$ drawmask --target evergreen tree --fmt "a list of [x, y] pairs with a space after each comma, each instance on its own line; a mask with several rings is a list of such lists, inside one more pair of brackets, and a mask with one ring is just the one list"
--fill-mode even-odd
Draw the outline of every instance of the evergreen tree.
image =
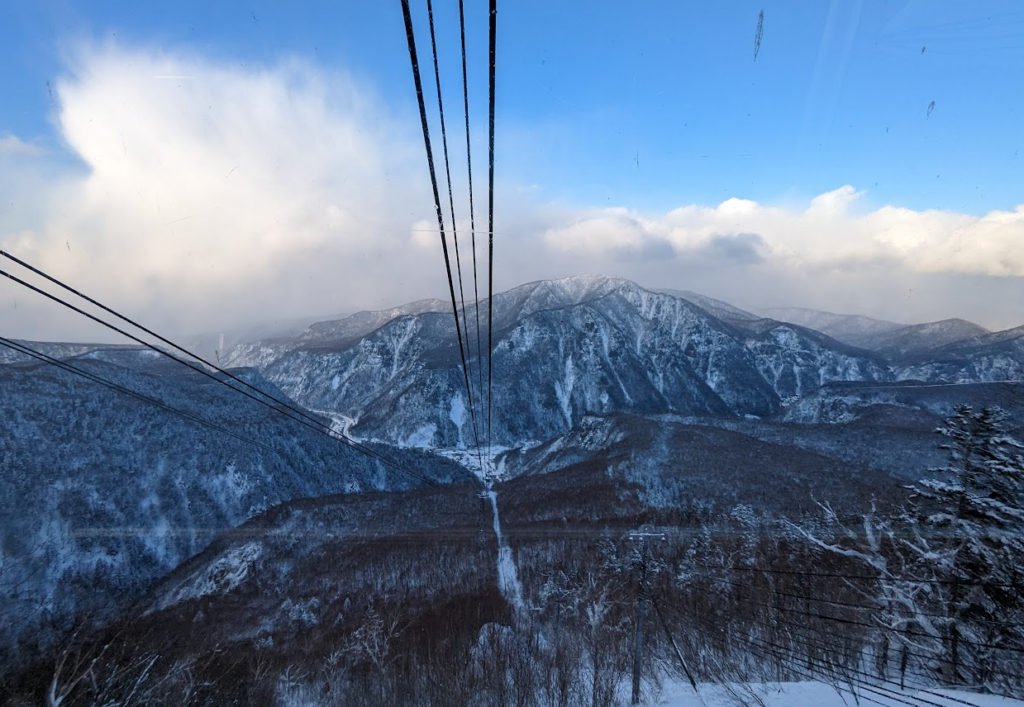
[[1020, 695], [1024, 684], [1019, 667], [1024, 658], [1024, 534], [1024, 458], [1021, 444], [1006, 433], [1003, 413], [994, 407], [976, 411], [962, 405], [937, 431], [948, 439], [949, 464], [934, 471], [938, 476], [916, 483], [912, 511], [905, 517], [912, 534], [905, 544], [910, 551], [912, 572], [933, 585], [931, 604], [939, 616], [940, 637], [935, 670], [941, 680], [952, 685], [967, 685]]
[[861, 529], [844, 525], [828, 505], [823, 503], [824, 521], [814, 528], [793, 527], [813, 546], [864, 564], [877, 578], [872, 589], [850, 585], [875, 607], [870, 620], [879, 628], [871, 654], [881, 679], [925, 677], [953, 686], [961, 686], [1024, 698], [1024, 567], [1024, 446], [1007, 433], [1004, 414], [994, 407], [975, 411], [966, 406], [958, 408], [937, 431], [947, 439], [948, 465], [932, 471], [933, 477], [915, 483], [907, 509], [888, 519], [873, 512], [864, 517]]

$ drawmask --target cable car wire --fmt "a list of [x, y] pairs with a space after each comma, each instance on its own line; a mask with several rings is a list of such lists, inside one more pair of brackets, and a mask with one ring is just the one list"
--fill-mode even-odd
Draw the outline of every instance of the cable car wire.
[[172, 406], [160, 400], [135, 391], [93, 373], [71, 365], [67, 362], [50, 356], [30, 347], [24, 343], [0, 337], [0, 345], [90, 381], [201, 425], [211, 428], [245, 443], [273, 453], [282, 454], [279, 450], [237, 433], [211, 421]]
[[234, 381], [245, 386], [255, 392], [250, 392], [234, 386], [206, 369], [157, 346], [54, 295], [0, 268], [1, 275], [147, 348], [213, 380], [238, 393], [336, 441], [399, 471], [432, 485], [438, 483], [406, 468], [377, 452], [333, 429], [319, 420], [272, 395], [261, 390], [222, 368], [211, 365], [161, 336], [136, 323], [112, 309], [81, 293], [57, 279], [1, 250], [0, 254], [5, 256], [119, 318], [194, 358]]
[[458, 313], [458, 308], [444, 225], [444, 221], [429, 133], [428, 123], [411, 13], [408, 0], [401, 0], [411, 63], [421, 122], [421, 126], [427, 158], [436, 213], [447, 275], [455, 325], [468, 401], [473, 402], [465, 352]]
[[496, 41], [496, 28], [497, 16], [496, 0], [489, 0], [489, 118], [488, 141], [489, 148], [488, 201], [488, 362], [487, 441], [490, 455], [492, 436], [492, 398], [493, 376], [492, 362], [493, 356], [493, 322], [494, 222], [494, 173], [495, 95]]
[[470, 115], [468, 96], [468, 80], [465, 29], [464, 0], [459, 0], [460, 33], [461, 43], [464, 105], [466, 138], [468, 186], [474, 293], [474, 308], [476, 324], [477, 363], [478, 385], [478, 403], [483, 414], [482, 398], [483, 394], [483, 364], [477, 258], [474, 197], [473, 192], [473, 178], [472, 173]]

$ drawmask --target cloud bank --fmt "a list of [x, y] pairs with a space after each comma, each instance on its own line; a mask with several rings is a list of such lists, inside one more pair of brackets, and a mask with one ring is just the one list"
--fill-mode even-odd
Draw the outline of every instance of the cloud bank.
[[[187, 54], [107, 45], [80, 47], [56, 88], [58, 134], [79, 163], [55, 175], [36, 144], [7, 133], [0, 138], [0, 184], [18, 179], [35, 185], [0, 213], [0, 247], [37, 264], [133, 316], [176, 334], [231, 328], [246, 323], [387, 306], [447, 291], [417, 116], [399, 115], [351, 76], [292, 58], [271, 66], [244, 66]], [[714, 206], [688, 205], [661, 214], [550, 203], [529, 188], [500, 183], [496, 227], [496, 290], [534, 279], [598, 272], [629, 277], [644, 285], [692, 289], [748, 306], [797, 305], [911, 321], [962, 315], [993, 328], [1024, 323], [1024, 206], [979, 216], [887, 206], [866, 209], [862, 192], [845, 185], [793, 208], [733, 198]], [[8, 335], [54, 339], [100, 339], [100, 331], [6, 283], [0, 289], [3, 328]], [[464, 210], [458, 204], [464, 274], [472, 272]]]
[[717, 259], [744, 264], [770, 262], [778, 266], [810, 270], [851, 270], [884, 263], [915, 273], [938, 273], [1003, 277], [1024, 275], [1024, 204], [1013, 211], [994, 211], [981, 217], [935, 210], [921, 212], [893, 206], [859, 212], [856, 207], [863, 194], [848, 185], [815, 197], [804, 209], [773, 207], [733, 197], [714, 207], [686, 206], [652, 218], [617, 208], [592, 211], [570, 225], [550, 229], [544, 237], [548, 247], [566, 252], [649, 255], [662, 258], [667, 252], [678, 258]]

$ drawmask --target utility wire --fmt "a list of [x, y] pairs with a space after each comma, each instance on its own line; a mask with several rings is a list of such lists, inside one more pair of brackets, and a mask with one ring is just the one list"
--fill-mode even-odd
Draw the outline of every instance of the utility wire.
[[[900, 629], [885, 627], [855, 619], [849, 619], [796, 609], [775, 606], [778, 611], [789, 612], [843, 624], [859, 626], [878, 630], [883, 629], [897, 634], [914, 636], [932, 639], [937, 639], [935, 635], [909, 629]], [[962, 644], [972, 646], [1019, 653], [1024, 653], [1024, 649], [1008, 646], [1001, 646], [985, 642], [973, 641], [966, 639], [959, 639]], [[736, 584], [725, 580], [718, 580], [736, 588], [755, 591], [757, 589], [744, 585]], [[756, 598], [749, 596], [741, 596], [740, 598], [760, 605], [770, 607], [774, 606], [763, 602], [759, 602]]]
[[694, 567], [701, 569], [720, 571], [732, 571], [797, 576], [819, 578], [839, 578], [849, 580], [857, 580], [874, 581], [887, 580], [915, 584], [939, 585], [954, 584], [962, 586], [994, 587], [1007, 588], [1022, 588], [1022, 583], [1005, 583], [982, 581], [972, 581], [964, 579], [947, 580], [939, 579], [921, 579], [890, 577], [886, 577], [882, 575], [859, 575], [844, 573], [810, 572], [804, 571], [761, 568], [695, 564]]
[[488, 200], [488, 265], [489, 269], [488, 280], [488, 396], [487, 441], [490, 455], [492, 435], [492, 391], [493, 373], [492, 369], [493, 349], [493, 272], [494, 250], [494, 144], [495, 122], [495, 78], [496, 56], [496, 28], [497, 16], [496, 0], [490, 0], [489, 5], [489, 131], [488, 135], [489, 151]]
[[[847, 682], [880, 697], [915, 707], [926, 705], [933, 707], [946, 707], [924, 697], [909, 695], [854, 677], [853, 673], [858, 672], [842, 666], [836, 666], [838, 671], [808, 665], [806, 669], [827, 680], [834, 687], [839, 687], [832, 682], [837, 677], [836, 672]], [[758, 647], [769, 652], [781, 661], [792, 660], [792, 649], [786, 647], [764, 638], [743, 635], [727, 628], [717, 627], [723, 632], [753, 648]], [[790, 663], [789, 669], [811, 679], [816, 679], [803, 669], [797, 669]], [[811, 648], [807, 643], [802, 644], [791, 635], [791, 642]], [[980, 706], [953, 698], [947, 698], [974, 707]], [[946, 700], [947, 696], [934, 693], [928, 693]], [[857, 697], [858, 695], [851, 687], [845, 688]], [[693, 618], [699, 620], [687, 611], [686, 613]]]
[[0, 337], [0, 345], [28, 356], [95, 383], [191, 421], [218, 431], [243, 442], [273, 453], [282, 453], [273, 448], [232, 431], [211, 421], [174, 407], [160, 400], [135, 391], [103, 378], [95, 374], [72, 365], [66, 362], [47, 355], [20, 342], [15, 341]]
[[697, 684], [684, 659], [676, 641], [662, 613], [656, 598], [652, 595], [650, 598], [656, 614], [671, 645], [681, 667], [694, 690], [698, 692]]
[[[864, 699], [865, 695], [856, 693], [852, 685], [857, 685], [861, 691], [865, 691], [885, 699], [914, 707], [925, 705], [932, 707], [947, 707], [928, 699], [912, 695], [905, 695], [881, 686], [874, 685], [864, 680], [856, 678], [851, 675], [843, 675], [841, 671], [839, 676], [849, 684], [848, 690], [857, 698]], [[787, 653], [792, 657], [792, 652], [773, 642], [764, 639], [751, 637], [744, 639], [751, 646], [758, 645], [764, 649], [769, 650], [781, 661], [786, 659]], [[808, 666], [807, 670], [825, 680], [834, 681], [836, 677], [835, 673], [812, 664]], [[800, 670], [806, 676], [810, 677], [807, 672]], [[796, 670], [791, 664], [789, 670]], [[829, 681], [835, 687], [839, 687]]]
[[401, 0], [410, 58], [421, 121], [421, 125], [428, 164], [440, 236], [444, 257], [455, 324], [467, 395], [472, 411], [472, 395], [465, 352], [458, 313], [458, 309], [443, 220], [443, 215], [429, 134], [429, 130], [411, 14], [408, 0]]
[[[39, 268], [0, 249], [1, 255], [59, 287], [66, 290], [144, 333], [151, 336], [189, 358], [195, 360], [268, 399], [316, 425], [327, 428], [333, 434], [338, 434], [347, 440], [343, 434], [334, 431], [321, 420], [294, 406], [287, 402], [270, 395], [246, 380], [210, 362], [152, 330], [147, 328], [67, 284], [45, 273]], [[168, 356], [164, 350], [116, 329], [118, 333], [123, 334], [149, 348]], [[50, 298], [55, 299], [46, 293], [0, 270], [5, 276]], [[79, 313], [107, 327], [113, 327], [77, 309]], [[203, 373], [202, 369], [190, 366], [188, 367]], [[354, 440], [348, 440], [353, 445], [359, 446]], [[55, 300], [68, 306], [66, 302]], [[179, 361], [174, 357], [168, 357], [175, 361]]]
[[[332, 436], [336, 435], [355, 448], [363, 446], [323, 424], [322, 420], [309, 414], [285, 401], [271, 395], [219, 366], [188, 350], [56, 278], [10, 253], [0, 250], [0, 255], [110, 314], [184, 355], [223, 375], [253, 392], [269, 399], [302, 418], [318, 426], [326, 429]], [[1, 270], [3, 275], [98, 322], [177, 362], [181, 361], [163, 350], [113, 327], [104, 321], [96, 318]], [[185, 363], [192, 369], [208, 375], [205, 370]]]
[[455, 213], [450, 165], [446, 134], [446, 126], [444, 116], [442, 91], [439, 70], [438, 56], [433, 12], [432, 7], [432, 0], [427, 0], [428, 20], [432, 54], [442, 140], [442, 144], [449, 201], [452, 234], [455, 253], [457, 279], [459, 283], [460, 300], [463, 313], [463, 328], [465, 333], [467, 349], [469, 345], [469, 338], [468, 325], [466, 320], [465, 301], [461, 268], [461, 261], [457, 233], [457, 222]]
[[[171, 353], [46, 291], [0, 268], [1, 275], [111, 330], [212, 380], [313, 430], [401, 472], [421, 480], [430, 485], [436, 485], [435, 481], [403, 467], [377, 452], [331, 428], [315, 418], [298, 410], [284, 401], [261, 390], [232, 374], [199, 358], [153, 332], [58, 280], [0, 250], [0, 254], [20, 264], [106, 311], [194, 358], [220, 373], [254, 391], [254, 393], [238, 388], [204, 368]], [[273, 401], [282, 407], [271, 404], [268, 400]]]
[[[747, 637], [729, 630], [725, 629], [720, 626], [714, 626], [721, 634], [730, 636], [735, 640], [746, 644], [752, 653], [763, 661], [768, 662], [770, 655], [782, 663], [787, 662], [791, 657], [782, 651], [772, 650], [764, 646], [760, 646]], [[835, 676], [829, 675], [826, 683], [838, 691], [843, 690], [850, 693], [856, 699], [863, 699], [873, 703], [887, 707], [891, 704], [880, 701], [864, 695], [858, 695], [852, 687], [846, 686], [841, 688], [834, 682]], [[807, 679], [818, 682], [822, 681], [820, 675], [816, 676], [792, 665], [785, 665], [789, 671]], [[687, 611], [678, 609], [676, 610], [685, 612], [689, 618], [699, 623], [710, 625], [705, 621]]]
[[474, 208], [471, 148], [470, 114], [468, 96], [468, 81], [465, 30], [464, 0], [459, 0], [460, 33], [462, 57], [463, 90], [466, 137], [468, 185], [474, 292], [474, 308], [476, 323], [477, 362], [478, 384], [478, 402], [483, 413], [482, 397], [483, 393], [483, 365], [477, 259], [477, 249], [475, 239], [475, 212]]
[[[869, 611], [884, 611], [885, 607], [878, 605], [869, 605], [833, 599], [827, 599], [786, 592], [778, 588], [774, 581], [770, 581], [771, 590], [778, 595], [801, 600], [812, 601], [847, 608]], [[1006, 627], [1022, 627], [1024, 624], [1017, 622], [1004, 622], [991, 619], [976, 619]], [[940, 619], [948, 619], [948, 616], [921, 611], [916, 611], [914, 616], [919, 616]], [[913, 580], [892, 579], [893, 582], [919, 583]], [[731, 584], [728, 580], [720, 579], [712, 579], [712, 581], [719, 581]], [[855, 588], [855, 591], [863, 591]], [[841, 575], [836, 576], [846, 578]]]
[[[906, 704], [915, 704], [906, 700], [915, 700], [919, 703], [933, 707], [947, 707], [925, 697], [905, 694], [905, 689], [895, 681], [870, 675], [863, 671], [844, 665], [836, 666], [839, 674], [849, 682], [860, 684], [862, 688], [869, 687], [875, 694], [888, 693], [888, 698], [897, 700]], [[835, 650], [833, 647], [791, 634], [790, 641], [796, 647], [801, 647], [805, 649]], [[959, 703], [969, 707], [981, 707], [977, 703], [969, 702], [965, 700], [915, 686], [910, 689], [930, 696]], [[785, 652], [786, 648], [762, 638], [758, 638], [759, 641], [767, 643]], [[879, 685], [875, 681], [889, 684], [900, 687], [899, 691]], [[813, 665], [809, 668], [823, 674], [829, 672], [822, 668], [816, 669]], [[829, 665], [835, 666], [830, 660]], [[793, 649], [789, 649], [791, 656]]]
[[[820, 650], [838, 653], [844, 652], [842, 647], [823, 639], [815, 628], [787, 620], [782, 626], [788, 631], [792, 642]], [[903, 688], [898, 681], [875, 675], [844, 664], [841, 669], [870, 680], [875, 680]], [[911, 686], [917, 691], [925, 694], [959, 703], [971, 707], [981, 707], [976, 703], [970, 702], [959, 698], [932, 691], [919, 686]], [[772, 624], [754, 619], [754, 622], [767, 628], [775, 628]], [[906, 650], [907, 655], [918, 659], [928, 660], [924, 657]], [[794, 628], [805, 631], [801, 633], [793, 631]]]
[[[838, 600], [818, 598], [797, 594], [788, 593], [773, 586], [773, 591], [778, 595], [800, 600], [816, 602], [831, 605], [865, 611], [884, 611], [885, 607], [878, 605], [874, 606]], [[1015, 628], [1024, 626], [1024, 624], [1017, 622], [1005, 622], [992, 619], [985, 619], [975, 618], [988, 623], [993, 623], [1005, 627], [1011, 627]], [[940, 619], [950, 619], [948, 616], [921, 611], [914, 612], [915, 616]]]
[[[454, 206], [452, 183], [445, 125], [442, 94], [432, 4], [432, 0], [427, 0], [428, 20], [431, 43], [436, 90], [441, 131], [443, 152], [451, 218], [451, 227], [455, 252], [456, 268], [462, 312], [462, 321], [465, 338], [466, 349], [469, 350], [469, 335], [462, 274], [457, 232], [457, 224]], [[475, 441], [479, 450], [480, 438], [478, 433], [473, 399], [471, 390], [467, 389], [468, 400]], [[468, 375], [468, 360], [471, 360], [471, 356], [463, 362], [467, 367]], [[459, 332], [460, 338], [463, 332]]]
[[[794, 643], [814, 648], [835, 654], [840, 654], [849, 652], [846, 648], [824, 638], [819, 630], [811, 626], [793, 621], [787, 620], [777, 624], [751, 617], [750, 621], [766, 628], [778, 630], [780, 627], [786, 631], [790, 640]], [[932, 696], [952, 701], [971, 707], [981, 707], [975, 703], [951, 696], [932, 691], [915, 685], [913, 689]], [[902, 687], [900, 683], [894, 680], [870, 674], [861, 670], [844, 665], [842, 669], [851, 673], [860, 675], [868, 679], [875, 680]], [[904, 647], [906, 654], [919, 660], [931, 660], [932, 656], [923, 656]], [[801, 629], [803, 633], [796, 633], [792, 629]], [[993, 673], [1014, 677], [997, 671]]]
[[[756, 606], [787, 613], [828, 620], [835, 622], [870, 628], [881, 631], [903, 635], [907, 633], [898, 629], [820, 614], [791, 608], [781, 607], [774, 603], [759, 600], [747, 595], [737, 594], [736, 599], [751, 606]], [[711, 590], [694, 585], [689, 585], [689, 588], [702, 593], [716, 600], [720, 600], [721, 596]], [[1016, 678], [1019, 676], [993, 668], [989, 668], [990, 672], [1010, 678]], [[935, 656], [927, 656], [908, 651], [908, 655], [923, 661], [932, 660]], [[785, 625], [801, 625], [788, 618], [784, 620]], [[918, 633], [917, 635], [937, 640], [939, 637]], [[751, 589], [742, 585], [732, 585], [745, 589]], [[961, 643], [971, 643], [962, 639]]]

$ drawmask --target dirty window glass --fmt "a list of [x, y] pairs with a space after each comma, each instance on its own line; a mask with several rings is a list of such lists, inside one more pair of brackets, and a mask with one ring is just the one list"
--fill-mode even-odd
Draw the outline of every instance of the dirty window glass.
[[1024, 539], [1024, 308], [1024, 92], [1024, 10], [1015, 2], [648, 3], [420, 0], [361, 3], [66, 3], [47, 0], [0, 7], [0, 435], [0, 692], [2, 704], [392, 704], [427, 705], [804, 704], [1024, 704]]

